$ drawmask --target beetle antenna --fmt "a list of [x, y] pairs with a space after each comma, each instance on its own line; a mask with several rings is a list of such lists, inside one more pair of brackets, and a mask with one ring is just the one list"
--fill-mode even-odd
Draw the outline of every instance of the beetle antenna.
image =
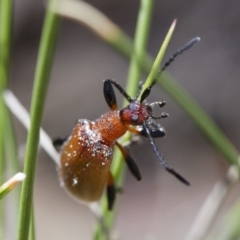
[[114, 101], [116, 101], [115, 96], [115, 95], [111, 86], [111, 84], [115, 86], [122, 95], [126, 98], [129, 103], [131, 103], [133, 100], [126, 92], [121, 86], [121, 85], [111, 79], [107, 79], [105, 80], [104, 81], [104, 94], [105, 94], [107, 95], [105, 97], [108, 103], [111, 100], [108, 100], [110, 95], [110, 98], [114, 96]]
[[150, 142], [152, 146], [153, 150], [157, 157], [160, 162], [160, 163], [167, 171], [173, 175], [184, 184], [189, 186], [190, 184], [189, 182], [174, 170], [173, 168], [169, 167], [167, 163], [163, 157], [160, 153], [151, 135], [149, 128], [146, 123], [145, 121], [143, 124], [143, 126], [150, 140]]
[[201, 40], [200, 37], [195, 37], [186, 44], [181, 48], [176, 51], [164, 64], [161, 69], [160, 72], [161, 73], [174, 61], [176, 57], [180, 55], [184, 52], [191, 48], [192, 47]]
[[[201, 40], [200, 37], [195, 37], [187, 43], [182, 47], [175, 52], [163, 65], [161, 68], [159, 73], [158, 76], [161, 75], [162, 72], [166, 70], [166, 69], [176, 58], [178, 56], [192, 47]], [[157, 80], [158, 79], [154, 79], [151, 85], [147, 88], [146, 88], [144, 92], [142, 93], [140, 102], [143, 102], [147, 97], [150, 94], [151, 90], [151, 89], [155, 84]]]

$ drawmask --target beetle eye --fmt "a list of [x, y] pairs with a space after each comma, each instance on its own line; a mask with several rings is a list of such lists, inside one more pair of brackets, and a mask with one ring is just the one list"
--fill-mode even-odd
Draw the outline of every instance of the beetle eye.
[[131, 119], [133, 122], [137, 122], [139, 118], [138, 115], [133, 115], [131, 118]]
[[132, 103], [129, 105], [129, 109], [135, 111], [133, 110], [138, 110], [139, 107], [134, 103]]

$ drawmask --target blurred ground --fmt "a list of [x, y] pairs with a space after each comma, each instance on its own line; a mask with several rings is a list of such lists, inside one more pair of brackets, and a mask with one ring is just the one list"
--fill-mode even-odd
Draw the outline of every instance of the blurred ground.
[[[218, 152], [216, 152], [191, 122], [167, 95], [155, 86], [149, 101], [167, 100], [167, 105], [164, 110], [171, 115], [163, 124], [167, 131], [167, 137], [156, 142], [170, 165], [191, 182], [191, 187], [187, 188], [163, 170], [152, 152], [148, 141], [144, 139], [141, 143], [132, 147], [131, 152], [142, 170], [143, 182], [137, 183], [128, 172], [116, 221], [115, 228], [121, 239], [130, 240], [183, 239], [191, 224], [199, 208], [215, 182], [223, 176], [227, 168]], [[149, 52], [155, 56], [173, 19], [178, 18], [177, 28], [167, 53], [168, 56], [196, 35], [203, 39], [196, 47], [181, 57], [169, 68], [169, 72], [176, 78], [179, 84], [188, 90], [217, 123], [235, 146], [239, 146], [240, 135], [237, 130], [240, 117], [239, 107], [240, 97], [239, 93], [240, 59], [239, 1], [214, 0], [208, 1], [155, 1], [154, 14], [148, 48]], [[82, 118], [95, 119], [108, 110], [102, 91], [102, 81], [109, 77], [124, 85], [128, 72], [128, 62], [84, 27], [68, 20], [63, 20], [54, 63], [43, 123], [43, 127], [51, 137], [69, 134], [77, 119]], [[51, 240], [56, 239], [86, 240], [90, 239], [95, 220], [87, 208], [76, 203], [60, 188], [55, 165], [45, 153], [40, 152], [37, 168], [35, 190], [35, 208], [37, 239]], [[16, 1], [15, 10], [13, 50], [10, 87], [24, 105], [29, 109], [38, 46], [44, 14], [44, 1]], [[126, 1], [94, 0], [89, 2], [101, 10], [129, 34], [133, 36], [140, 1]], [[26, 130], [15, 120], [18, 144], [24, 144], [26, 140]], [[235, 188], [226, 202], [225, 209], [237, 196], [238, 188]], [[118, 95], [120, 102], [122, 97]]]

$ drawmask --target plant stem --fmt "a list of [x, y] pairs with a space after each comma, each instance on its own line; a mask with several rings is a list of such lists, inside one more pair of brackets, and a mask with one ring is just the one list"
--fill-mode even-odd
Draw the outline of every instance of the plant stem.
[[10, 48], [10, 44], [12, 29], [12, 1], [8, 0], [1, 0], [0, 3], [0, 107], [1, 129], [1, 148], [2, 152], [0, 160], [1, 170], [1, 179], [3, 175], [2, 173], [3, 159], [5, 158], [5, 154], [3, 154], [3, 152], [5, 148], [4, 144], [5, 138], [4, 140], [5, 134], [5, 121], [4, 121], [7, 114], [7, 110], [3, 100], [2, 95], [3, 91], [6, 89], [9, 76], [9, 70]]
[[32, 204], [31, 219], [29, 234], [29, 236], [28, 240], [35, 240], [35, 222], [34, 218], [35, 220], [34, 215], [34, 204]]
[[0, 88], [2, 92], [7, 86], [7, 82], [9, 77], [9, 71], [10, 51], [11, 40], [12, 30], [12, 13], [13, 5], [11, 0], [1, 0], [0, 5], [0, 57]]
[[[2, 97], [2, 92], [6, 89], [9, 76], [9, 70], [10, 50], [12, 30], [12, 17], [13, 5], [11, 0], [1, 0], [0, 3], [0, 185], [2, 185], [4, 178], [5, 165], [6, 155], [6, 147], [7, 145], [6, 140], [7, 132], [4, 125], [8, 122], [6, 118], [8, 114], [7, 110]], [[0, 239], [3, 239], [3, 216], [4, 218], [3, 209], [3, 200], [0, 203], [0, 227], [1, 225]]]
[[[126, 90], [130, 96], [136, 95], [141, 74], [141, 69], [138, 59], [145, 56], [147, 42], [149, 34], [150, 24], [152, 16], [153, 0], [141, 0], [140, 6], [135, 35], [134, 46], [134, 54], [132, 54], [131, 59], [128, 77]], [[124, 177], [125, 168], [124, 161], [122, 155], [119, 151], [116, 151], [114, 155], [112, 170], [114, 177], [116, 186], [122, 186]], [[116, 210], [116, 205], [114, 211], [108, 211], [106, 198], [104, 197], [101, 205], [101, 209], [103, 214], [103, 220], [106, 226], [109, 231], [111, 229], [115, 218]], [[100, 223], [98, 223], [94, 237], [95, 240], [101, 240], [106, 239], [106, 237]], [[129, 140], [131, 135], [128, 134], [124, 136], [123, 141]], [[126, 103], [126, 99], [123, 104], [124, 106]]]
[[[3, 183], [4, 167], [5, 160], [4, 162], [5, 154], [4, 136], [3, 134], [0, 134], [0, 187]], [[3, 239], [3, 219], [4, 215], [3, 208], [3, 201], [0, 201], [0, 235], [0, 239]], [[4, 117], [2, 113], [3, 113], [3, 109], [1, 107], [0, 110], [0, 132], [3, 133], [4, 128], [3, 123], [4, 125]], [[0, 100], [1, 102], [3, 101], [1, 100]]]
[[[144, 58], [146, 53], [146, 49], [147, 45], [151, 22], [152, 16], [152, 11], [154, 3], [154, 1], [152, 0], [146, 0], [140, 2], [141, 6], [140, 6], [138, 18], [137, 23], [135, 36], [133, 46], [134, 44], [134, 49], [132, 53], [130, 63], [129, 72], [127, 80], [127, 84], [126, 89], [130, 95], [131, 96], [135, 96], [137, 92], [137, 86], [138, 86], [142, 71], [141, 67], [138, 60]], [[128, 102], [125, 99], [123, 106]]]
[[60, 18], [53, 13], [51, 11], [47, 10], [45, 18], [44, 23], [40, 45], [38, 58], [34, 83], [33, 93], [31, 107], [31, 123], [30, 130], [28, 134], [27, 143], [24, 171], [27, 177], [23, 184], [20, 207], [19, 225], [18, 232], [18, 240], [24, 240], [28, 239], [29, 233], [30, 221], [32, 206], [33, 189], [35, 172], [37, 153], [38, 149], [39, 137], [39, 133], [40, 127], [42, 120], [43, 112], [48, 85], [53, 58], [59, 28]]

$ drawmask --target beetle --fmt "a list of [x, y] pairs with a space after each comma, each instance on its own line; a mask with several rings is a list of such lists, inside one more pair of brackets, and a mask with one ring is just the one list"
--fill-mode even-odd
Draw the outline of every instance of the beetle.
[[[68, 191], [77, 199], [84, 202], [93, 202], [99, 200], [106, 185], [107, 185], [108, 210], [112, 210], [116, 195], [116, 189], [114, 185], [114, 180], [110, 170], [113, 154], [114, 146], [118, 147], [122, 154], [130, 171], [137, 180], [141, 181], [141, 175], [138, 166], [128, 152], [117, 140], [128, 131], [149, 138], [151, 145], [156, 156], [165, 169], [179, 180], [186, 185], [190, 185], [189, 182], [168, 165], [159, 151], [154, 141], [154, 138], [165, 136], [165, 131], [161, 125], [154, 120], [164, 118], [169, 115], [163, 112], [159, 117], [153, 116], [153, 107], [157, 105], [162, 108], [167, 103], [164, 101], [162, 102], [146, 103], [145, 100], [149, 95], [153, 86], [156, 82], [156, 80], [147, 88], [143, 91], [140, 97], [131, 98], [118, 83], [110, 79], [104, 80], [103, 89], [104, 97], [111, 111], [106, 113], [94, 121], [83, 119], [79, 119], [70, 136], [64, 139], [59, 138], [52, 142], [55, 147], [62, 145], [59, 172], [60, 179]], [[164, 71], [174, 60], [179, 55], [194, 45], [201, 38], [194, 38], [170, 57], [168, 61], [161, 67], [160, 73]], [[126, 107], [119, 110], [118, 108], [113, 86], [126, 98], [129, 103]]]

